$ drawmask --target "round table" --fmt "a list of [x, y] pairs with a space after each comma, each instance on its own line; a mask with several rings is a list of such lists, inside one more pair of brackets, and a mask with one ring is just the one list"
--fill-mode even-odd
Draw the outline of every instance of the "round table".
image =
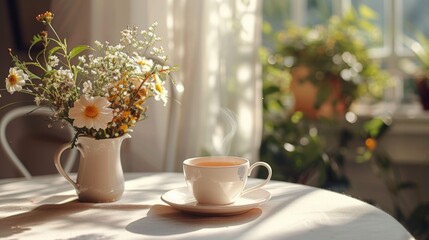
[[[29, 180], [21, 179], [0, 179], [0, 238], [15, 239], [167, 239], [289, 239], [363, 239], [367, 240], [374, 239], [405, 240], [414, 239], [404, 227], [388, 214], [366, 203], [344, 195], [321, 189], [297, 184], [276, 181], [272, 181], [263, 188], [271, 193], [271, 199], [260, 206], [242, 214], [231, 216], [200, 216], [192, 215], [176, 210], [165, 203], [159, 198], [167, 191], [185, 186], [184, 177], [179, 173], [126, 173], [125, 191], [121, 200], [113, 203], [81, 203], [76, 200], [76, 195], [70, 184], [59, 175], [35, 177]], [[250, 184], [260, 181], [259, 179], [249, 179]]]

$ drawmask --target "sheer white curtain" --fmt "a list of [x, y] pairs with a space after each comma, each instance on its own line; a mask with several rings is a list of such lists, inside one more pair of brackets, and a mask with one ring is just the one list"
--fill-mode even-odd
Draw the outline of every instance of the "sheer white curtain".
[[[172, 31], [172, 44], [173, 62], [178, 63], [181, 69], [178, 75], [185, 88], [181, 98], [181, 102], [177, 125], [178, 127], [177, 148], [174, 154], [168, 159], [175, 169], [180, 169], [180, 161], [188, 157], [205, 154], [216, 155], [228, 154], [247, 157], [252, 161], [257, 161], [261, 130], [261, 84], [257, 56], [257, 51], [259, 43], [260, 11], [260, 5], [258, 1], [231, 1], [227, 0], [209, 1], [190, 0], [186, 1], [170, 1], [171, 12], [167, 27]], [[167, 165], [167, 170], [172, 166]]]
[[170, 90], [171, 98], [166, 108], [156, 102], [151, 102], [148, 112], [149, 117], [134, 128], [133, 138], [123, 145], [123, 163], [125, 171], [181, 171], [181, 163], [185, 158], [203, 155], [221, 155], [226, 154], [246, 157], [253, 161], [257, 161], [262, 125], [262, 109], [261, 83], [257, 55], [259, 43], [260, 13], [260, 4], [258, 0], [201, 0], [119, 1], [94, 0], [89, 2], [81, 1], [53, 1], [53, 10], [56, 14], [56, 24], [60, 23], [63, 18], [75, 20], [62, 22], [63, 36], [75, 35], [75, 42], [82, 43], [85, 39], [78, 34], [84, 29], [90, 29], [90, 43], [95, 40], [117, 42], [120, 30], [129, 25], [144, 29], [153, 22], [158, 22], [157, 34], [164, 39], [163, 43], [169, 57], [169, 63], [180, 68], [174, 75], [177, 85]]

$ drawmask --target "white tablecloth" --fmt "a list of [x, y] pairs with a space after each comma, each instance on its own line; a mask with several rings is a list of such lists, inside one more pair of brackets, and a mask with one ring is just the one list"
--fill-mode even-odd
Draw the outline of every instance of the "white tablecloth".
[[[135, 173], [126, 175], [126, 190], [121, 200], [113, 203], [81, 203], [76, 200], [76, 195], [71, 186], [60, 175], [36, 177], [30, 180], [18, 179], [0, 180], [0, 238], [15, 239], [167, 239], [263, 239], [267, 240], [278, 239], [327, 239], [402, 240], [415, 239], [394, 218], [380, 210], [359, 200], [329, 191], [290, 183], [272, 181], [264, 188], [272, 194], [271, 200], [260, 207], [240, 215], [224, 217], [216, 216], [205, 217], [189, 215], [175, 210], [160, 200], [160, 196], [168, 190], [186, 186], [182, 174], [174, 173]], [[252, 182], [259, 181], [252, 178]]]

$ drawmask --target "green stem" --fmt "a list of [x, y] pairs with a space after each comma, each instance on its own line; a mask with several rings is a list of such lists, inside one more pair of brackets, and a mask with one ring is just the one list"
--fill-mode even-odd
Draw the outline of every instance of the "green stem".
[[67, 65], [70, 70], [72, 70], [71, 64], [70, 62], [70, 58], [67, 51], [67, 45], [66, 41], [62, 42], [62, 41], [52, 25], [50, 24], [52, 23], [48, 23], [48, 24], [50, 28], [53, 32], [55, 35], [57, 39], [57, 41], [54, 38], [53, 40], [57, 42], [57, 44], [61, 47], [64, 53], [64, 58], [65, 58], [67, 62], [66, 66]]

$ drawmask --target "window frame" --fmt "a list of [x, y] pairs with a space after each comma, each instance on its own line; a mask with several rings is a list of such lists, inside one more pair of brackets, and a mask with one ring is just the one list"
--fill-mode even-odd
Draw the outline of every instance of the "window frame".
[[[405, 36], [403, 30], [404, 19], [403, 18], [403, 12], [404, 0], [383, 0], [384, 19], [381, 28], [384, 37], [383, 42], [383, 46], [369, 49], [369, 53], [372, 58], [379, 61], [384, 65], [384, 69], [391, 75], [394, 87], [386, 89], [384, 101], [395, 102], [399, 104], [403, 101], [405, 96], [404, 89], [405, 81], [410, 77], [399, 68], [400, 62], [406, 59], [414, 60], [415, 57], [411, 50], [403, 46]], [[290, 19], [298, 25], [302, 26], [306, 25], [306, 21], [308, 14], [307, 7], [309, 0], [291, 1], [290, 2], [290, 8], [288, 13], [291, 17]], [[352, 0], [332, 0], [332, 12], [334, 14], [343, 15], [353, 4]]]

